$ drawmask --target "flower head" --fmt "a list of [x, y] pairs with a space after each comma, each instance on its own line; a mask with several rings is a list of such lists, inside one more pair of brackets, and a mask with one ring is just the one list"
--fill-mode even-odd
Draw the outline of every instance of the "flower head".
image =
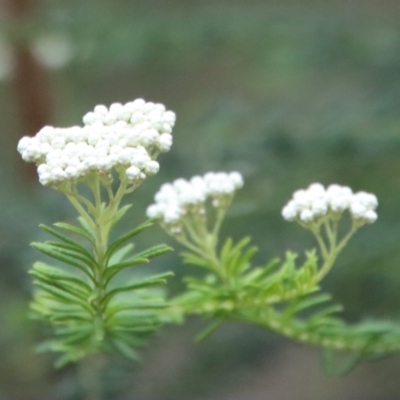
[[243, 180], [241, 174], [237, 172], [226, 173], [222, 172], [215, 173], [211, 171], [203, 176], [194, 176], [189, 181], [181, 178], [176, 180], [172, 183], [163, 184], [155, 196], [155, 203], [149, 206], [147, 210], [147, 216], [151, 218], [161, 218], [162, 223], [167, 230], [176, 232], [181, 230], [184, 218], [202, 216], [206, 213], [206, 202], [211, 199], [211, 205], [217, 209], [226, 209], [236, 191], [243, 186]]
[[39, 180], [44, 185], [58, 186], [66, 181], [76, 181], [93, 173], [105, 175], [110, 175], [113, 169], [133, 183], [158, 172], [159, 166], [155, 159], [159, 153], [169, 151], [172, 144], [171, 132], [175, 122], [175, 114], [165, 109], [164, 105], [146, 102], [141, 98], [123, 105], [115, 102], [108, 108], [102, 105], [96, 106], [93, 112], [88, 113], [83, 117], [84, 126], [78, 126], [66, 128], [45, 127], [39, 131], [35, 137], [23, 137], [18, 144], [18, 150], [25, 161], [37, 163], [38, 167]]
[[283, 218], [290, 221], [297, 220], [305, 224], [311, 224], [319, 221], [328, 216], [336, 217], [341, 215], [344, 211], [348, 210], [352, 219], [360, 223], [372, 223], [376, 221], [377, 217], [376, 209], [378, 205], [378, 200], [374, 194], [363, 192], [354, 193], [349, 187], [333, 184], [325, 188], [321, 183], [313, 183], [306, 189], [296, 191], [289, 202], [285, 206], [282, 210], [282, 214]]

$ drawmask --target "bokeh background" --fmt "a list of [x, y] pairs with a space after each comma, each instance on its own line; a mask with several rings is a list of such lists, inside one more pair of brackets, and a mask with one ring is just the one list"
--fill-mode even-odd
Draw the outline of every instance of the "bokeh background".
[[[258, 261], [282, 255], [287, 248], [298, 251], [315, 246], [310, 236], [302, 229], [281, 219], [280, 210], [293, 191], [316, 181], [326, 184], [335, 182], [378, 194], [380, 202], [378, 222], [358, 232], [323, 285], [346, 307], [346, 317], [351, 323], [366, 318], [400, 319], [400, 3], [395, 0], [308, 1], [214, 0], [0, 0], [0, 400], [79, 400], [80, 389], [74, 365], [56, 372], [52, 367], [54, 356], [33, 353], [34, 345], [47, 336], [48, 330], [27, 318], [32, 287], [27, 271], [34, 260], [41, 257], [28, 246], [30, 241], [45, 239], [37, 224], [74, 219], [73, 210], [59, 193], [38, 185], [34, 170], [21, 161], [15, 149], [20, 136], [33, 135], [45, 124], [64, 126], [80, 124], [82, 115], [99, 103], [126, 102], [138, 97], [165, 104], [178, 114], [173, 150], [160, 158], [162, 169], [156, 177], [150, 179], [134, 194], [135, 210], [124, 222], [125, 228], [143, 220], [146, 207], [161, 182], [213, 170], [241, 170], [246, 180], [245, 188], [238, 194], [224, 227], [224, 234], [239, 238], [250, 233], [260, 249]], [[191, 317], [184, 326], [165, 327], [142, 354], [142, 363], [135, 365], [116, 359], [108, 360], [104, 382], [109, 400], [400, 400], [400, 356], [358, 367], [345, 378], [326, 377], [320, 369], [318, 349], [302, 346], [259, 328], [232, 323], [220, 329], [208, 341], [195, 346], [192, 338], [205, 324]], [[177, 275], [171, 286], [172, 293], [181, 290], [180, 278], [187, 267], [182, 267], [176, 253], [153, 264], [153, 270], [174, 270]], [[158, 227], [143, 240], [171, 242]]]

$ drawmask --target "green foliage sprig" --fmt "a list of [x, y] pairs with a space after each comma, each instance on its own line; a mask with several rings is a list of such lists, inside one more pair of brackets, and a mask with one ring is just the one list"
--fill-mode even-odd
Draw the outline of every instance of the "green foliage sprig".
[[[89, 355], [105, 351], [117, 352], [133, 360], [137, 359], [137, 350], [164, 323], [181, 321], [184, 315], [195, 314], [212, 320], [210, 326], [197, 337], [202, 341], [225, 321], [233, 320], [260, 325], [287, 337], [325, 349], [323, 360], [328, 372], [345, 372], [361, 360], [380, 357], [400, 350], [400, 325], [386, 322], [368, 322], [350, 325], [340, 318], [341, 306], [333, 302], [331, 296], [321, 289], [320, 283], [332, 268], [338, 256], [359, 228], [376, 220], [377, 199], [373, 194], [363, 192], [353, 193], [350, 188], [332, 185], [325, 189], [321, 184], [312, 184], [308, 189], [296, 191], [281, 213], [286, 220], [295, 221], [312, 233], [319, 249], [306, 252], [304, 262], [297, 263], [298, 254], [288, 252], [283, 260], [274, 259], [265, 265], [253, 266], [253, 258], [257, 251], [248, 237], [236, 242], [231, 239], [220, 240], [220, 227], [236, 192], [244, 183], [239, 172], [207, 174], [163, 185], [155, 197], [156, 202], [147, 209], [148, 221], [111, 241], [113, 229], [130, 208], [130, 204], [122, 206], [123, 198], [134, 191], [146, 177], [158, 172], [159, 165], [155, 160], [160, 152], [169, 150], [172, 143], [171, 131], [176, 117], [161, 104], [147, 103], [139, 99], [124, 105], [115, 103], [108, 108], [100, 105], [84, 116], [84, 127], [60, 128], [45, 127], [33, 138], [21, 138], [18, 148], [24, 160], [37, 163], [40, 182], [65, 194], [78, 213], [78, 225], [59, 223], [41, 228], [53, 238], [43, 243], [32, 243], [33, 247], [54, 260], [55, 264], [35, 263], [31, 271], [36, 289], [32, 309], [35, 316], [49, 322], [54, 331], [54, 338], [41, 345], [39, 349], [61, 352], [57, 365], [61, 366]], [[157, 218], [163, 228], [187, 249], [182, 255], [184, 262], [199, 267], [205, 271], [203, 278], [185, 277], [186, 291], [167, 302], [163, 293], [152, 288], [164, 285], [171, 272], [154, 275], [124, 283], [115, 278], [124, 270], [145, 264], [151, 259], [169, 252], [171, 247], [158, 245], [134, 254], [131, 240], [149, 228]], [[352, 356], [341, 365], [336, 364], [335, 355], [336, 351], [351, 352]], [[86, 186], [88, 194], [80, 190]]]
[[[72, 361], [76, 361], [87, 355], [105, 351], [119, 352], [131, 359], [137, 359], [136, 348], [143, 346], [148, 338], [165, 322], [166, 316], [159, 312], [168, 306], [162, 293], [155, 293], [146, 289], [165, 284], [166, 280], [172, 273], [164, 273], [134, 280], [127, 284], [115, 283], [114, 278], [125, 269], [148, 263], [150, 259], [171, 251], [170, 247], [161, 244], [132, 255], [133, 245], [130, 241], [153, 225], [151, 220], [128, 232], [109, 243], [112, 229], [130, 208], [119, 204], [123, 193], [130, 192], [129, 188], [119, 194], [119, 198], [112, 194], [111, 183], [106, 193], [113, 195], [104, 202], [90, 203], [88, 199], [82, 202], [79, 196], [67, 195], [72, 203], [82, 215], [78, 218], [79, 226], [56, 222], [55, 228], [42, 225], [41, 228], [57, 240], [40, 243], [33, 243], [32, 246], [46, 255], [66, 265], [67, 269], [58, 264], [50, 265], [40, 262], [35, 263], [30, 273], [35, 277], [34, 283], [37, 288], [32, 306], [36, 316], [49, 321], [54, 328], [55, 338], [40, 346], [40, 350], [50, 350], [64, 353], [57, 363], [58, 367]], [[97, 177], [93, 177], [94, 193], [99, 193], [102, 182]]]
[[171, 251], [171, 247], [159, 245], [134, 254], [131, 240], [153, 225], [152, 219], [111, 241], [113, 229], [130, 208], [132, 204], [122, 205], [123, 198], [134, 191], [148, 177], [158, 172], [159, 165], [156, 159], [159, 154], [170, 149], [172, 142], [171, 132], [175, 121], [175, 113], [166, 110], [164, 105], [137, 99], [126, 104], [114, 103], [108, 108], [101, 104], [83, 117], [84, 126], [65, 128], [45, 127], [39, 131], [35, 137], [24, 137], [19, 141], [18, 150], [24, 160], [36, 163], [40, 183], [58, 190], [66, 196], [79, 215], [79, 225], [56, 223], [54, 227], [41, 226], [54, 239], [41, 243], [32, 243], [33, 247], [56, 261], [53, 266], [41, 262], [35, 263], [31, 271], [36, 289], [32, 306], [35, 316], [51, 323], [55, 337], [40, 346], [41, 350], [57, 351], [63, 354], [57, 363], [58, 367], [80, 359], [87, 355], [107, 351], [116, 351], [131, 359], [137, 359], [136, 351], [169, 317], [161, 312], [167, 305], [164, 294], [150, 289], [166, 283], [166, 279], [173, 275], [169, 272], [152, 275], [126, 283], [118, 279], [118, 274], [127, 269], [148, 263], [150, 259]]
[[[252, 260], [257, 251], [248, 237], [235, 243], [230, 237], [220, 245], [219, 228], [236, 189], [229, 185], [229, 174], [202, 177], [203, 185], [199, 182], [200, 176], [189, 181], [177, 180], [171, 185], [164, 185], [156, 196], [156, 203], [148, 208], [148, 214], [160, 218], [162, 227], [188, 249], [181, 254], [184, 262], [198, 267], [205, 271], [204, 277], [185, 277], [186, 291], [171, 301], [186, 314], [195, 314], [212, 320], [211, 325], [198, 335], [197, 340], [203, 340], [225, 321], [232, 320], [256, 324], [300, 342], [323, 347], [324, 351], [324, 367], [331, 373], [344, 373], [361, 360], [374, 359], [400, 350], [400, 325], [386, 322], [370, 321], [353, 325], [345, 322], [340, 316], [342, 306], [333, 302], [331, 295], [321, 290], [320, 283], [333, 266], [338, 256], [358, 229], [364, 225], [375, 221], [377, 201], [375, 196], [364, 192], [353, 194], [349, 188], [332, 185], [326, 190], [319, 184], [311, 185], [308, 191], [298, 191], [282, 212], [285, 219], [295, 220], [315, 235], [320, 255], [314, 249], [305, 253], [305, 261], [298, 263], [297, 253], [287, 252], [284, 260], [274, 259], [265, 265], [253, 266]], [[351, 356], [338, 366], [334, 356], [335, 352], [343, 353], [350, 352]], [[343, 218], [347, 210], [350, 218]], [[173, 211], [175, 218], [170, 218]], [[228, 182], [224, 188], [224, 180]]]

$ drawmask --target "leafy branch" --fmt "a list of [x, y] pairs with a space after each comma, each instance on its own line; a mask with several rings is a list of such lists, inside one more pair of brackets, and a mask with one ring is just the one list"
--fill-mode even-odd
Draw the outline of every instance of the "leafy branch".
[[[164, 273], [134, 280], [124, 285], [113, 283], [116, 276], [126, 269], [146, 264], [152, 259], [173, 250], [165, 245], [159, 245], [134, 254], [131, 240], [152, 226], [154, 221], [150, 220], [122, 235], [109, 244], [109, 238], [113, 228], [130, 207], [119, 207], [121, 197], [132, 189], [123, 184], [114, 195], [110, 185], [106, 192], [109, 196], [106, 202], [100, 200], [101, 182], [98, 177], [93, 177], [92, 186], [95, 200], [93, 204], [87, 199], [83, 202], [79, 196], [70, 197], [72, 205], [79, 204], [78, 210], [80, 214], [77, 226], [65, 223], [57, 223], [52, 227], [41, 225], [42, 229], [55, 239], [41, 243], [34, 242], [31, 246], [59, 263], [52, 265], [36, 262], [30, 272], [34, 277], [34, 284], [37, 289], [31, 307], [35, 317], [48, 321], [53, 328], [55, 337], [39, 346], [40, 351], [54, 351], [64, 353], [57, 362], [58, 367], [78, 360], [87, 355], [106, 351], [117, 352], [131, 359], [137, 359], [137, 348], [143, 346], [148, 338], [165, 322], [165, 317], [160, 311], [167, 307], [163, 294], [154, 292], [151, 288], [164, 285], [172, 273]], [[73, 194], [75, 189], [67, 188]]]
[[[185, 277], [184, 281], [187, 286], [186, 292], [172, 300], [186, 314], [194, 314], [215, 320], [195, 340], [203, 340], [207, 337], [225, 321], [232, 320], [259, 325], [294, 340], [324, 348], [324, 355], [323, 359], [326, 370], [332, 373], [344, 373], [361, 361], [383, 356], [400, 351], [400, 325], [383, 321], [369, 321], [352, 325], [339, 318], [343, 306], [333, 303], [330, 295], [321, 291], [319, 284], [326, 263], [318, 264], [319, 259], [315, 250], [305, 252], [305, 260], [301, 265], [296, 264], [297, 254], [288, 252], [284, 260], [274, 259], [266, 265], [253, 267], [251, 262], [257, 250], [251, 245], [248, 237], [235, 244], [231, 239], [226, 240], [219, 251], [214, 251], [211, 259], [207, 254], [205, 249], [203, 257], [192, 252], [183, 252], [182, 256], [185, 263], [200, 267], [207, 272], [204, 278]], [[353, 355], [342, 365], [335, 365], [334, 352], [345, 353], [350, 351]]]

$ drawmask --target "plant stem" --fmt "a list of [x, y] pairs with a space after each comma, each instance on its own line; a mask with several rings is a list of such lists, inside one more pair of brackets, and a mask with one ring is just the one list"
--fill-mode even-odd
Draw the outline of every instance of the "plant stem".
[[101, 378], [103, 365], [102, 361], [98, 355], [94, 356], [89, 356], [82, 359], [78, 365], [78, 374], [82, 390], [83, 395], [82, 400], [103, 400], [102, 391], [102, 376]]

